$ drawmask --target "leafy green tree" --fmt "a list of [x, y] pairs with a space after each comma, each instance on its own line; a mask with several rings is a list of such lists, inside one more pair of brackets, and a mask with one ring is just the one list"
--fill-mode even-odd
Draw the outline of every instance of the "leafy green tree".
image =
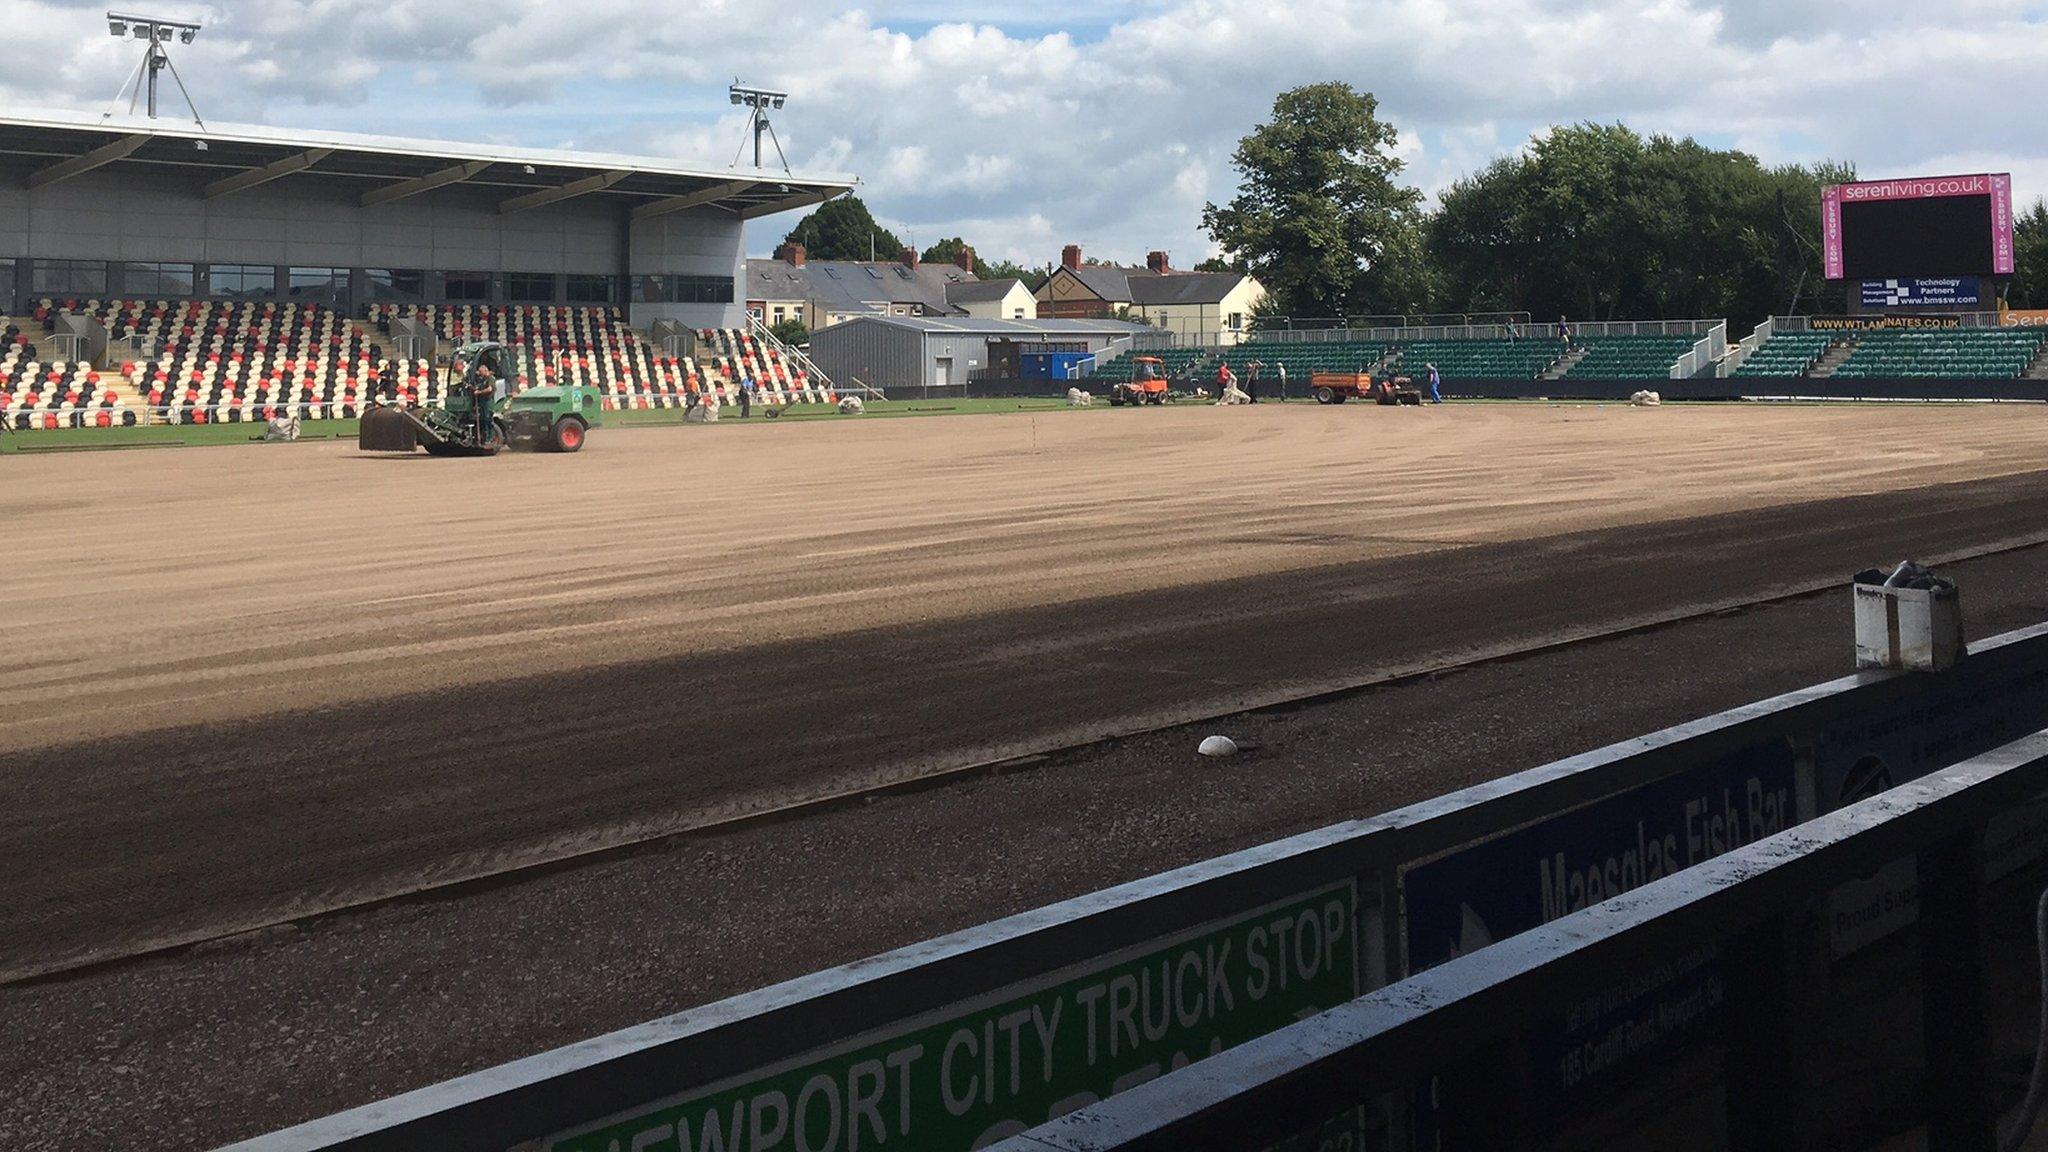
[[1051, 278], [1052, 265], [1036, 266], [1026, 266], [1005, 260], [979, 264], [977, 268], [977, 276], [984, 280], [1018, 279], [1022, 281], [1027, 290], [1035, 292]]
[[2012, 307], [2026, 309], [2048, 309], [2048, 202], [2037, 201], [2030, 210], [2018, 216], [2015, 222], [2015, 274], [2009, 288], [2007, 299]]
[[1255, 275], [1274, 298], [1276, 309], [1297, 316], [1341, 316], [1350, 310], [1362, 285], [1379, 267], [1422, 200], [1419, 191], [1396, 182], [1404, 163], [1390, 153], [1398, 133], [1377, 117], [1377, 99], [1344, 83], [1320, 83], [1292, 89], [1277, 96], [1270, 121], [1241, 139], [1231, 161], [1241, 177], [1240, 191], [1227, 205], [1205, 204], [1202, 225], [1227, 256]]
[[920, 258], [924, 263], [954, 263], [959, 254], [970, 249], [962, 237], [955, 237], [943, 239], [924, 250]]
[[1448, 311], [1524, 310], [1546, 322], [1561, 314], [1583, 319], [1727, 317], [1740, 330], [1773, 313], [1842, 310], [1845, 289], [1823, 282], [1819, 258], [1819, 204], [1822, 185], [1853, 179], [1853, 169], [1837, 164], [1767, 168], [1747, 153], [1711, 149], [1689, 138], [1641, 137], [1621, 125], [1580, 125], [1552, 130], [1519, 155], [1501, 159], [1449, 188], [1426, 223], [1426, 249], [1439, 308]]
[[770, 328], [770, 333], [786, 345], [797, 346], [807, 344], [810, 331], [802, 320], [792, 317], [788, 317], [773, 324]]
[[1197, 263], [1192, 271], [1207, 273], [1221, 273], [1240, 272], [1244, 270], [1223, 255], [1209, 257]]
[[786, 236], [784, 242], [804, 245], [808, 259], [846, 261], [895, 260], [904, 246], [897, 236], [877, 223], [864, 203], [857, 197], [849, 195], [825, 203], [802, 219]]

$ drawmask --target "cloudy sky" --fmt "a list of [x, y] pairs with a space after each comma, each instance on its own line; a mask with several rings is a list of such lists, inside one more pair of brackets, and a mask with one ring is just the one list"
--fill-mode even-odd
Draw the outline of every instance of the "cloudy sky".
[[[1202, 204], [1231, 194], [1230, 150], [1286, 86], [1336, 78], [1374, 92], [1400, 133], [1411, 180], [1430, 193], [1555, 122], [1615, 119], [1781, 160], [1850, 159], [1868, 176], [2011, 169], [2023, 201], [2048, 193], [2048, 140], [2026, 107], [2048, 83], [2048, 0], [1425, 0], [890, 2], [857, 9], [803, 0], [502, 0], [489, 4], [407, 0], [146, 0], [148, 12], [200, 18], [208, 29], [176, 59], [203, 113], [214, 120], [658, 154], [727, 167], [745, 134], [723, 91], [735, 76], [793, 94], [775, 124], [794, 168], [856, 174], [876, 215], [922, 244], [962, 233], [988, 257], [1044, 263], [1073, 241], [1093, 255], [1135, 262], [1159, 246], [1185, 266], [1211, 252], [1198, 224]], [[0, 0], [0, 27], [9, 29], [0, 99], [8, 107], [106, 108], [135, 49], [106, 35], [104, 1]], [[794, 220], [756, 221], [748, 247], [765, 254]]]

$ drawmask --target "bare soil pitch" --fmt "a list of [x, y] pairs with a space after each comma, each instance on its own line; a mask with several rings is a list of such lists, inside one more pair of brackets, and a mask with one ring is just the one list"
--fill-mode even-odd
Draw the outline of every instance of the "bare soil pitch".
[[1907, 551], [1932, 552], [2024, 536], [2048, 523], [2040, 466], [2048, 407], [1616, 408], [1522, 405], [1396, 411], [1264, 407], [598, 432], [583, 454], [456, 461], [370, 457], [330, 444], [9, 459], [0, 626], [0, 775], [14, 801], [0, 810], [1, 974], [307, 911], [841, 789], [1225, 708], [1836, 574]]

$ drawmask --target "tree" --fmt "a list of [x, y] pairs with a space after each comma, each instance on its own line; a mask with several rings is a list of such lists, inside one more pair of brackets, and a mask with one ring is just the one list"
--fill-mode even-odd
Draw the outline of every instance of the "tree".
[[1227, 206], [1206, 204], [1202, 225], [1228, 258], [1255, 274], [1274, 299], [1276, 309], [1297, 316], [1341, 316], [1350, 311], [1367, 275], [1374, 272], [1420, 204], [1420, 192], [1394, 182], [1404, 164], [1389, 151], [1399, 138], [1393, 127], [1377, 119], [1377, 99], [1344, 83], [1321, 83], [1284, 91], [1275, 100], [1271, 120], [1241, 139], [1231, 161], [1241, 177], [1240, 190]]
[[904, 246], [899, 238], [876, 222], [865, 204], [857, 197], [849, 195], [828, 202], [804, 217], [786, 236], [784, 242], [804, 245], [808, 259], [846, 261], [895, 260]]
[[1016, 279], [1022, 281], [1027, 290], [1035, 292], [1049, 280], [1052, 274], [1052, 265], [1024, 266], [1005, 260], [977, 265], [977, 275], [984, 280]]
[[770, 327], [771, 334], [784, 344], [794, 346], [808, 344], [809, 330], [803, 321], [794, 317], [788, 317], [777, 322]]
[[2015, 220], [2015, 274], [2009, 288], [2007, 299], [2012, 307], [2024, 309], [2048, 309], [2048, 202], [2037, 201], [2031, 209]]
[[1242, 272], [1243, 269], [1224, 256], [1219, 255], [1209, 257], [1197, 263], [1192, 271], [1207, 273], [1221, 273]]
[[963, 251], [972, 251], [963, 238], [957, 236], [941, 240], [923, 251], [920, 258], [923, 262], [952, 264]]
[[1581, 319], [1727, 317], [1739, 330], [1772, 313], [1843, 310], [1842, 286], [1823, 282], [1819, 256], [1819, 205], [1822, 186], [1854, 179], [1853, 169], [1837, 164], [1767, 168], [1747, 153], [1711, 149], [1689, 138], [1640, 137], [1622, 125], [1586, 125], [1551, 130], [1518, 156], [1503, 158], [1447, 189], [1426, 225], [1426, 251], [1440, 308], [1451, 311], [1529, 311], [1542, 320], [1565, 314]]

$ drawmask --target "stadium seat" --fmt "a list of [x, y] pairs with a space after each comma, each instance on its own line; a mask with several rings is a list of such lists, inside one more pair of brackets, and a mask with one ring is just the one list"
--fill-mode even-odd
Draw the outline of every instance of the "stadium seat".
[[1677, 363], [1691, 351], [1699, 338], [1691, 336], [1622, 336], [1592, 338], [1586, 341], [1587, 353], [1565, 373], [1565, 379], [1668, 379]]
[[2038, 329], [2013, 328], [1915, 329], [1867, 331], [1854, 334], [1855, 346], [1832, 374], [1840, 379], [2011, 379], [2022, 375], [2038, 355], [2048, 334]]
[[1832, 335], [1824, 333], [1801, 332], [1776, 332], [1756, 348], [1737, 368], [1733, 374], [1734, 378], [1787, 378], [1805, 376], [1835, 341]]

